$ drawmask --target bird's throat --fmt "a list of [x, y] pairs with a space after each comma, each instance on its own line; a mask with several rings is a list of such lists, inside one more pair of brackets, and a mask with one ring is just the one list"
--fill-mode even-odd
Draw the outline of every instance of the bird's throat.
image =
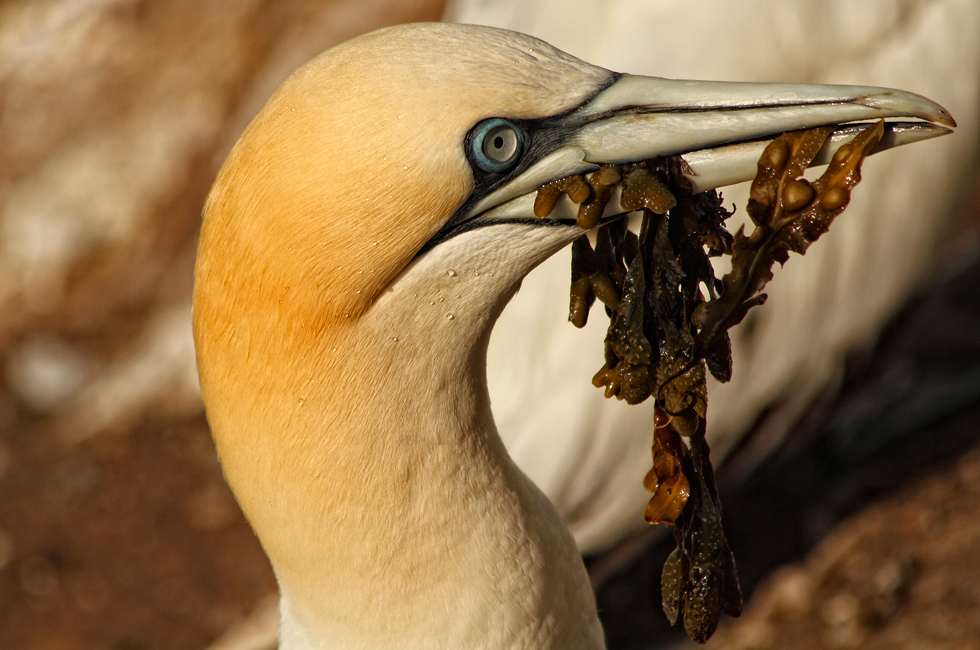
[[[482, 647], [599, 648], [603, 643], [590, 585], [574, 542], [549, 501], [512, 463], [494, 427], [486, 384], [485, 359], [491, 326], [527, 271], [565, 241], [549, 228], [531, 229], [518, 240], [543, 251], [523, 265], [506, 267], [496, 262], [514, 254], [495, 256], [483, 232], [479, 255], [458, 255], [467, 248], [466, 234], [414, 261], [358, 321], [302, 342], [292, 336], [263, 335], [267, 350], [253, 341], [249, 350], [250, 379], [219, 399], [205, 380], [209, 414], [226, 476], [271, 560], [288, 606], [283, 623], [284, 647], [294, 638], [329, 647], [477, 648]], [[276, 374], [260, 370], [262, 365], [290, 370]]]

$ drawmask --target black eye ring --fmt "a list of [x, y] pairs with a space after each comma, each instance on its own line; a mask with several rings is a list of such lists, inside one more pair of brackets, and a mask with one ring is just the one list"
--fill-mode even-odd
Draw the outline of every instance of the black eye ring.
[[478, 166], [485, 171], [499, 173], [506, 171], [515, 165], [519, 159], [523, 150], [524, 142], [524, 135], [521, 129], [509, 121], [501, 118], [490, 118], [482, 122], [475, 128], [471, 146], [473, 157]]

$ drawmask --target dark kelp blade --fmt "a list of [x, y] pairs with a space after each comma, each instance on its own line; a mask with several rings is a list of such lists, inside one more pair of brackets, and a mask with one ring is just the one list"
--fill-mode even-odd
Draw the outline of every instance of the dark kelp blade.
[[616, 315], [608, 331], [607, 338], [618, 358], [632, 365], [650, 365], [652, 355], [652, 346], [643, 331], [643, 295], [646, 289], [646, 275], [642, 255], [637, 255], [631, 264], [624, 283], [623, 290], [622, 308]]
[[[606, 393], [634, 404], [656, 395], [652, 466], [642, 483], [652, 494], [644, 513], [645, 521], [672, 526], [677, 547], [664, 565], [661, 583], [663, 608], [671, 624], [682, 623], [690, 638], [704, 644], [717, 627], [722, 612], [738, 617], [743, 605], [735, 561], [724, 535], [721, 509], [706, 440], [707, 372], [723, 383], [732, 377], [732, 350], [728, 330], [741, 321], [752, 307], [765, 303], [764, 287], [772, 278], [773, 263], [785, 263], [790, 251], [803, 254], [847, 205], [852, 188], [860, 181], [860, 165], [882, 137], [883, 123], [869, 126], [836, 152], [822, 177], [811, 183], [801, 176], [835, 128], [825, 127], [783, 134], [768, 145], [759, 159], [748, 208], [754, 227], [749, 235], [741, 228], [733, 237], [724, 225], [730, 215], [715, 191], [694, 195], [678, 159], [657, 158], [624, 165], [605, 165], [590, 175], [557, 180], [541, 188], [534, 206], [539, 217], [551, 211], [563, 193], [579, 205], [578, 223], [585, 229], [596, 227], [616, 184], [623, 183], [620, 206], [643, 212], [639, 238], [628, 231], [624, 222], [605, 224], [597, 233], [595, 252], [584, 237], [574, 243], [570, 320], [582, 327], [596, 298], [604, 303], [611, 321], [604, 344], [605, 364], [592, 381]], [[731, 254], [731, 271], [718, 281], [709, 257]]]
[[731, 341], [728, 332], [726, 331], [719, 334], [714, 341], [705, 350], [705, 359], [706, 365], [711, 374], [721, 383], [726, 383], [731, 380], [733, 368]]
[[669, 556], [663, 567], [661, 585], [663, 610], [672, 626], [677, 624], [680, 613], [682, 594], [687, 575], [686, 560], [682, 547], [678, 546]]
[[699, 421], [706, 417], [707, 397], [704, 368], [704, 364], [700, 361], [692, 363], [682, 357], [668, 356], [660, 361], [657, 366], [657, 402], [668, 414], [672, 415], [671, 428], [682, 436], [688, 437], [697, 431]]

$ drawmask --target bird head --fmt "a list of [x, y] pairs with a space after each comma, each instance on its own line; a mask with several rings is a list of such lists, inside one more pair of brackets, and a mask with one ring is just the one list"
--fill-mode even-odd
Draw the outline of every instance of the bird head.
[[524, 121], [569, 111], [613, 81], [613, 74], [570, 57], [542, 42], [496, 29], [445, 25], [409, 25], [376, 32], [336, 47], [298, 70], [278, 90], [247, 130], [225, 163], [207, 203], [203, 251], [229, 247], [254, 256], [251, 267], [265, 270], [264, 289], [276, 294], [282, 282], [316, 302], [319, 319], [357, 318], [366, 312], [381, 292], [489, 177], [500, 177], [500, 172], [474, 166], [466, 143], [475, 126], [497, 116]]
[[335, 47], [301, 68], [283, 83], [234, 147], [217, 178], [205, 207], [195, 296], [199, 346], [211, 339], [201, 328], [233, 317], [237, 325], [222, 325], [226, 331], [281, 326], [296, 336], [343, 332], [362, 317], [407, 266], [438, 249], [468, 249], [455, 239], [478, 229], [483, 240], [513, 235], [519, 244], [528, 229], [555, 229], [540, 247], [516, 246], [507, 264], [522, 273], [580, 234], [566, 212], [538, 220], [530, 208], [535, 188], [555, 178], [594, 170], [602, 163], [623, 163], [660, 155], [700, 153], [697, 189], [752, 178], [755, 160], [733, 160], [729, 145], [764, 139], [788, 130], [885, 117], [912, 117], [923, 120], [912, 140], [947, 131], [930, 123], [954, 124], [946, 110], [921, 96], [882, 88], [676, 81], [614, 73], [576, 59], [535, 38], [504, 30], [469, 25], [417, 24], [383, 29]]

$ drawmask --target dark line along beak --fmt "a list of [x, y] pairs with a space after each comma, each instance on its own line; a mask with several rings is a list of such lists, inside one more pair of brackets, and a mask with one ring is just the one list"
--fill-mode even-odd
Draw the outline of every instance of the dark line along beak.
[[[836, 150], [861, 129], [851, 122], [889, 118], [916, 118], [923, 121], [886, 123], [886, 135], [875, 152], [949, 133], [956, 123], [946, 109], [922, 96], [897, 90], [876, 87], [683, 81], [625, 75], [576, 111], [575, 118], [583, 123], [564, 145], [539, 160], [519, 176], [474, 204], [467, 217], [481, 220], [481, 225], [533, 218], [534, 191], [546, 182], [572, 174], [592, 172], [602, 164], [625, 163], [660, 156], [681, 155], [692, 171], [689, 176], [697, 192], [753, 179], [758, 158], [769, 141], [784, 132], [829, 125], [841, 125], [812, 164], [825, 164]], [[549, 220], [574, 221], [574, 206], [563, 198]], [[607, 215], [622, 211], [616, 196], [607, 209]]]

